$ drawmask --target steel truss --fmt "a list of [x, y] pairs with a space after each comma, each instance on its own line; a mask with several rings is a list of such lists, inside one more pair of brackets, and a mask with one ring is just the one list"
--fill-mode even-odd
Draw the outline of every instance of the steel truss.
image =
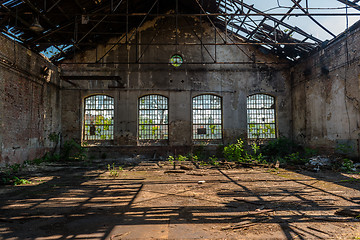
[[[148, 12], [134, 12], [129, 9], [130, 0], [104, 0], [98, 7], [85, 11], [83, 5], [77, 0], [72, 3], [79, 8], [80, 15], [68, 12], [60, 6], [61, 0], [50, 0], [50, 7], [43, 9], [39, 7], [40, 0], [33, 1], [25, 0], [0, 1], [0, 20], [1, 26], [12, 19], [23, 28], [29, 28], [31, 24], [24, 16], [18, 13], [18, 7], [20, 3], [27, 7], [29, 11], [38, 16], [47, 26], [46, 30], [42, 33], [34, 33], [21, 34], [21, 28], [15, 25], [16, 33], [10, 32], [7, 28], [1, 27], [0, 31], [34, 49], [40, 51], [52, 46], [60, 52], [51, 58], [53, 62], [70, 57], [77, 52], [102, 44], [109, 47], [105, 54], [96, 57], [91, 64], [103, 64], [103, 60], [113, 48], [120, 45], [139, 46], [146, 46], [141, 53], [136, 50], [135, 64], [143, 64], [142, 59], [146, 50], [151, 46], [198, 46], [206, 52], [211, 58], [213, 63], [218, 63], [216, 55], [216, 47], [224, 45], [234, 45], [250, 59], [246, 63], [256, 62], [254, 58], [242, 49], [240, 45], [254, 45], [263, 47], [277, 54], [293, 61], [311, 52], [323, 44], [323, 41], [297, 27], [288, 24], [283, 21], [289, 16], [306, 16], [318, 26], [334, 38], [335, 35], [314, 18], [317, 16], [341, 16], [345, 14], [333, 13], [308, 13], [308, 0], [291, 0], [293, 4], [286, 13], [276, 13], [268, 14], [241, 0], [215, 0], [217, 9], [207, 9], [203, 0], [191, 0], [199, 11], [188, 13], [179, 11], [179, 5], [182, 1], [174, 0], [173, 12], [158, 12], [164, 2], [156, 0], [148, 4]], [[155, 17], [174, 18], [174, 29], [178, 29], [178, 22], [179, 18], [195, 17], [209, 21], [214, 31], [214, 40], [207, 43], [193, 28], [192, 32], [198, 41], [197, 43], [180, 42], [177, 31], [174, 42], [167, 42], [159, 43], [154, 41], [158, 33], [157, 31], [148, 43], [138, 43], [138, 37], [139, 29], [143, 26], [144, 22]], [[93, 37], [98, 35], [110, 37], [116, 35], [121, 36], [117, 42], [99, 41], [90, 41]], [[102, 31], [103, 24], [123, 24], [124, 28], [117, 32]], [[91, 27], [86, 30], [79, 30], [83, 15], [93, 20]], [[358, 0], [336, 0], [349, 7], [359, 10]], [[60, 24], [54, 23], [52, 19], [61, 15], [64, 20]], [[73, 33], [74, 37], [71, 41], [62, 35]], [[358, 16], [360, 13], [346, 13], [346, 15]], [[215, 52], [211, 53], [209, 46], [215, 46]], [[114, 17], [121, 19], [118, 23], [114, 22]], [[136, 25], [132, 24], [134, 19], [138, 20]], [[299, 10], [303, 13], [294, 13], [294, 10]], [[60, 46], [71, 46], [66, 49]], [[55, 8], [58, 12], [54, 13]]]

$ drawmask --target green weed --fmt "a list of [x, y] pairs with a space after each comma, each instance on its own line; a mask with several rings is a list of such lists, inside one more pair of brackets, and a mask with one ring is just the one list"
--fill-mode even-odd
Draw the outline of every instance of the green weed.
[[108, 169], [110, 177], [118, 177], [123, 170], [123, 168], [121, 166], [117, 167], [116, 168], [115, 163], [111, 164], [113, 165], [108, 164]]
[[12, 180], [13, 180], [13, 185], [16, 185], [14, 186], [18, 185], [31, 184], [32, 182], [25, 179], [21, 179], [15, 176], [14, 176]]
[[349, 159], [345, 158], [344, 157], [343, 162], [341, 168], [342, 171], [348, 172], [352, 172], [354, 167], [353, 161]]
[[211, 165], [218, 166], [219, 164], [219, 163], [217, 156], [216, 158], [214, 154], [212, 157], [209, 157], [209, 162]]
[[223, 151], [224, 155], [224, 157], [229, 161], [249, 162], [249, 157], [247, 153], [244, 148], [244, 142], [242, 139], [238, 139], [236, 143], [225, 146]]

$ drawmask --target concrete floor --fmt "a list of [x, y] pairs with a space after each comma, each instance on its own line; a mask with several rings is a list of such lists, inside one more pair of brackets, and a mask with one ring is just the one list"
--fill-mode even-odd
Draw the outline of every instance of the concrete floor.
[[[357, 211], [360, 207], [360, 182], [352, 178], [360, 178], [358, 174], [351, 175], [329, 172], [312, 173], [308, 172], [294, 172], [282, 169], [277, 170], [264, 168], [226, 169], [204, 167], [200, 169], [187, 170], [182, 173], [167, 173], [172, 167], [166, 162], [142, 162], [135, 166], [124, 167], [117, 177], [111, 177], [107, 168], [107, 163], [118, 165], [117, 160], [106, 160], [86, 165], [78, 163], [69, 165], [55, 164], [40, 167], [25, 173], [33, 183], [29, 185], [0, 187], [0, 198], [0, 239], [225, 239], [360, 239], [360, 222], [352, 217], [336, 215], [336, 211], [342, 208], [350, 208]], [[202, 185], [197, 181], [205, 181]]]

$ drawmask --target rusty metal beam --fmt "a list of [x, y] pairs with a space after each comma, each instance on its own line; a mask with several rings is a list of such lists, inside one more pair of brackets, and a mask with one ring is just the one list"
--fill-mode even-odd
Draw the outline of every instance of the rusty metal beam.
[[[79, 41], [77, 41], [76, 44], [78, 44], [79, 43], [87, 37], [89, 33], [90, 33], [104, 20], [109, 16], [109, 14], [104, 16], [103, 17], [103, 18], [96, 23]], [[111, 11], [114, 12], [117, 10], [117, 9], [121, 4], [123, 0], [120, 0], [116, 7]]]
[[[106, 45], [104, 46], [111, 45], [124, 45], [133, 46], [137, 45], [142, 46], [173, 46], [177, 45], [184, 46], [196, 46], [200, 45], [213, 46], [237, 45], [306, 45], [313, 46], [317, 44], [313, 43], [298, 41], [300, 42], [274, 42], [270, 43], [252, 42], [247, 42], [229, 43], [231, 42], [223, 43], [176, 43], [137, 43], [139, 44], [134, 43], [130, 43], [130, 42], [126, 44], [118, 43], [101, 42], [95, 43], [84, 43], [78, 44], [81, 46], [89, 46]], [[65, 44], [70, 45], [73, 43], [71, 42], [67, 43], [59, 42], [55, 42], [49, 43], [50, 42], [43, 43], [45, 42], [41, 43], [38, 44], [42, 44], [44, 45], [61, 44]], [[249, 30], [248, 33], [252, 33]]]
[[[126, 36], [127, 38], [127, 34], [124, 34], [124, 36], [120, 38], [117, 42], [117, 44], [112, 46], [100, 59], [96, 60], [96, 64], [97, 63], [103, 59], [119, 42], [120, 44], [120, 41]], [[138, 31], [141, 26], [142, 26], [148, 15], [146, 15], [142, 20], [136, 29], [132, 34], [130, 37], [130, 38], [127, 39], [128, 41], [131, 40], [131, 39], [136, 32], [136, 35]], [[151, 6], [148, 12], [148, 14], [150, 13], [156, 4], [157, 4], [158, 0], [155, 0], [154, 4]]]
[[[264, 22], [265, 22], [266, 18], [265, 16], [259, 24], [258, 23], [256, 27], [247, 38], [247, 40], [250, 40], [255, 33], [257, 33], [257, 32], [261, 27]], [[256, 24], [255, 22], [252, 23]]]
[[[65, 23], [61, 26], [60, 26], [48, 31], [47, 33], [42, 36], [39, 37], [28, 41], [27, 42], [32, 44], [39, 40], [43, 38], [51, 35], [59, 31], [60, 30], [70, 26], [81, 21], [81, 19], [79, 18], [76, 20], [72, 20], [66, 23]], [[102, 14], [98, 14], [98, 12], [104, 10], [102, 9], [107, 8], [107, 6], [105, 6], [101, 8], [95, 10], [90, 13], [86, 14], [89, 15], [98, 15], [102, 16]], [[77, 16], [78, 16], [78, 14], [74, 15]]]
[[238, 0], [232, 0], [235, 2], [239, 4], [240, 4], [248, 9], [250, 9], [255, 12], [261, 15], [266, 16], [271, 20], [291, 30], [293, 30], [298, 33], [316, 42], [321, 44], [322, 42], [321, 40], [309, 34], [297, 27], [294, 27], [286, 23], [282, 22], [278, 19], [270, 15], [266, 14], [259, 10]]
[[[288, 15], [295, 9], [297, 5], [295, 3], [288, 11], [280, 20], [280, 22], [283, 22]], [[274, 29], [276, 29], [279, 25], [281, 23], [276, 23], [276, 26], [275, 24]], [[298, 0], [297, 3], [299, 3], [303, 0]]]
[[352, 2], [348, 0], [338, 0], [339, 2], [344, 3], [344, 4], [360, 11], [360, 6], [355, 3], [359, 2], [357, 1]]
[[[239, 26], [241, 28], [245, 22], [246, 20], [247, 17], [248, 19], [249, 14], [251, 11], [249, 8], [248, 11], [242, 21]], [[237, 30], [236, 35], [238, 32]]]
[[47, 22], [46, 23], [53, 27], [55, 27], [55, 24], [47, 17], [36, 7], [28, 0], [21, 0], [22, 2], [26, 4], [35, 12], [43, 19]]
[[[245, 16], [271, 16], [288, 17], [292, 16], [297, 17], [301, 17], [308, 16], [307, 14], [303, 13], [262, 13], [244, 13], [246, 12], [230, 13], [221, 12], [217, 13], [178, 13], [178, 17], [193, 17], [216, 16], [224, 16], [233, 17], [240, 16], [238, 17]], [[142, 12], [135, 13], [112, 13], [111, 16], [116, 17], [136, 17], [148, 15], [146, 16], [150, 17], [176, 17], [176, 14], [172, 13], [159, 13], [149, 14]], [[347, 16], [345, 15], [352, 16], [360, 16], [360, 13], [333, 13], [329, 12], [325, 13], [318, 12], [316, 13], [311, 13], [311, 16]], [[86, 13], [86, 15], [90, 17], [95, 16], [102, 16], [109, 15], [109, 13], [100, 13], [99, 14], [97, 10], [96, 13]], [[67, 13], [68, 16], [77, 16], [82, 15], [77, 13]], [[56, 16], [63, 15], [62, 13], [51, 13], [51, 15]], [[0, 15], [7, 15], [7, 13], [1, 13], [0, 11]], [[279, 19], [276, 20], [280, 21]]]
[[49, 7], [46, 11], [47, 13], [51, 11], [55, 6], [59, 6], [57, 5], [62, 1], [60, 0], [59, 0], [55, 2], [53, 1], [52, 0], [53, 4], [50, 8]]
[[[204, 47], [206, 51], [212, 59], [215, 63], [216, 61], [213, 56], [212, 56], [210, 52], [206, 46], [206, 45], [203, 44], [202, 37], [201, 39], [192, 27], [191, 29], [194, 34], [198, 39], [200, 42], [200, 44], [199, 45]], [[188, 24], [190, 27], [190, 24], [187, 18], [185, 18], [185, 20]]]
[[73, 21], [62, 26], [56, 28], [51, 31], [50, 31], [45, 34], [43, 34], [38, 37], [34, 39], [30, 39], [32, 40], [27, 41], [27, 43], [31, 43], [32, 44], [36, 42], [53, 34], [63, 29], [72, 25], [78, 21], [81, 21], [79, 20], [75, 21]]
[[57, 4], [59, 4], [61, 0], [59, 0], [56, 2], [53, 1], [55, 0], [51, 0], [54, 4], [46, 11], [47, 13], [50, 12], [56, 5], [56, 7], [63, 15], [64, 16], [69, 20], [71, 20], [71, 17], [63, 10], [64, 9]]
[[[66, 63], [60, 63], [60, 65], [109, 65], [117, 64], [126, 65], [128, 64], [133, 65], [141, 64], [154, 65], [160, 65], [158, 64], [164, 65], [168, 65], [171, 63], [167, 62], [106, 62], [102, 63], [92, 62], [68, 62]], [[260, 61], [256, 62], [252, 61], [230, 61], [228, 62], [183, 62], [182, 65], [192, 65], [213, 64], [262, 64], [270, 64], [283, 65], [287, 65], [290, 63], [288, 62], [272, 62]]]
[[[211, 24], [215, 29], [215, 30], [224, 42], [226, 42], [226, 38], [225, 40], [219, 32], [214, 23], [210, 18], [208, 15], [206, 16], [209, 21]], [[195, 0], [200, 8], [202, 12], [206, 14], [206, 12], [198, 0]]]
[[336, 35], [331, 32], [326, 28], [310, 15], [310, 13], [309, 13], [301, 7], [301, 5], [294, 0], [290, 0], [301, 10], [315, 23], [324, 30], [328, 33], [333, 37], [336, 37]]
[[29, 27], [32, 25], [26, 21], [19, 16], [6, 6], [1, 3], [0, 2], [0, 6], [7, 11], [10, 15], [16, 19], [17, 19], [23, 24], [27, 27]]

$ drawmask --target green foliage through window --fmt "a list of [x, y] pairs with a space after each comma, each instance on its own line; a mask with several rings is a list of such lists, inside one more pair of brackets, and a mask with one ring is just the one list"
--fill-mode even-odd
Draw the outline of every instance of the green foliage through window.
[[84, 128], [84, 141], [91, 140], [113, 140], [114, 122], [114, 100], [112, 97], [104, 95], [94, 95], [96, 96], [91, 96], [85, 99], [85, 105]]
[[139, 98], [139, 115], [138, 119], [139, 123], [138, 128], [138, 138], [141, 140], [155, 140], [168, 139], [168, 100], [166, 97], [159, 95], [147, 95]]
[[276, 134], [275, 111], [275, 98], [269, 95], [265, 94], [257, 94], [248, 96], [247, 101], [247, 111], [248, 133], [248, 139], [267, 139], [276, 138]]
[[193, 98], [192, 106], [193, 108], [193, 139], [196, 140], [222, 139], [222, 104], [221, 97], [209, 94], [200, 95]]

